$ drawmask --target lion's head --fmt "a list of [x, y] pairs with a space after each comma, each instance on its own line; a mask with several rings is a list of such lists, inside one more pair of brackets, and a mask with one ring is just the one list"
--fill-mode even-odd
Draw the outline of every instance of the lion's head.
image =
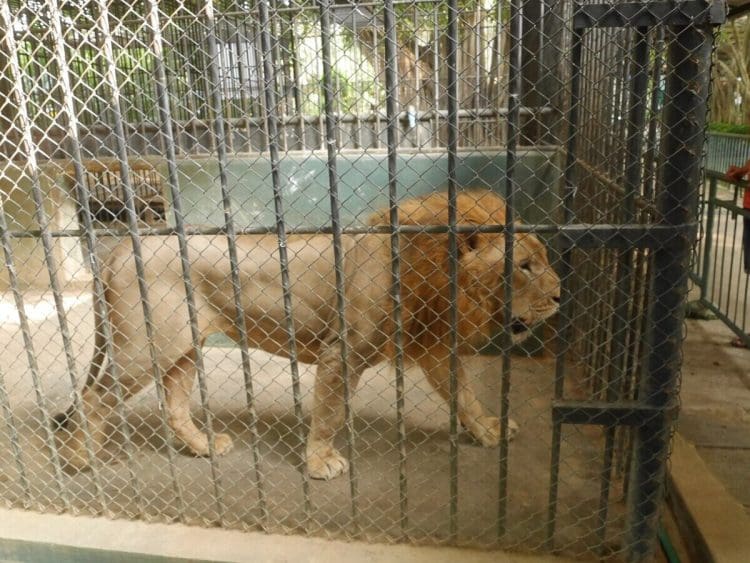
[[[407, 351], [415, 355], [442, 342], [447, 344], [450, 327], [450, 262], [447, 233], [402, 233], [400, 246], [402, 307]], [[462, 351], [474, 350], [484, 345], [502, 327], [504, 314], [505, 237], [500, 233], [475, 232], [462, 232], [457, 235], [458, 270], [457, 305], [457, 324]], [[512, 280], [513, 293], [511, 329], [513, 343], [520, 342], [529, 335], [532, 327], [558, 311], [560, 291], [560, 280], [549, 264], [546, 249], [536, 236], [527, 233], [515, 235]], [[457, 225], [462, 226], [501, 225], [505, 223], [505, 202], [500, 196], [488, 190], [471, 190], [458, 193], [456, 203]], [[399, 223], [403, 225], [436, 226], [448, 224], [448, 195], [441, 192], [406, 201], [399, 206]], [[370, 225], [389, 225], [389, 210], [383, 210], [370, 217]]]

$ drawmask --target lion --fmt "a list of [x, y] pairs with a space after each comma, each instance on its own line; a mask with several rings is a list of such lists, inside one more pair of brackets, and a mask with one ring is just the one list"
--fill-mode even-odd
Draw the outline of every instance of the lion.
[[[289, 285], [298, 361], [317, 364], [311, 422], [306, 445], [307, 470], [311, 478], [331, 479], [348, 471], [348, 462], [332, 444], [345, 419], [345, 371], [348, 375], [349, 393], [353, 393], [365, 368], [395, 357], [391, 236], [375, 229], [364, 234], [345, 234], [341, 236], [344, 296], [344, 331], [338, 315], [333, 236], [327, 234], [290, 236], [287, 241]], [[125, 239], [104, 259], [102, 268], [107, 317], [111, 329], [113, 357], [107, 358], [103, 319], [97, 315], [95, 351], [78, 412], [73, 407], [59, 416], [62, 459], [75, 470], [89, 466], [85, 429], [90, 433], [89, 447], [96, 456], [106, 442], [105, 421], [118, 403], [113, 368], [123, 399], [129, 398], [153, 380], [151, 356], [131, 242]], [[404, 360], [418, 365], [439, 395], [446, 401], [450, 400], [451, 301], [449, 234], [434, 230], [399, 234], [401, 341]], [[162, 380], [168, 423], [175, 435], [196, 456], [209, 455], [209, 436], [195, 426], [190, 414], [189, 398], [195, 377], [195, 359], [177, 237], [144, 236], [140, 241], [145, 268], [145, 282], [152, 311], [154, 349]], [[505, 235], [460, 229], [456, 236], [457, 251], [456, 328], [458, 355], [474, 354], [503, 329]], [[243, 235], [236, 237], [243, 308], [249, 345], [288, 358], [288, 337], [276, 235]], [[201, 343], [214, 332], [238, 338], [226, 236], [188, 236], [188, 253]], [[559, 310], [560, 280], [549, 264], [545, 247], [535, 235], [514, 234], [513, 252], [511, 341], [518, 344], [538, 324]], [[479, 443], [490, 448], [498, 444], [501, 432], [499, 419], [486, 414], [459, 359], [456, 372], [458, 420]], [[466, 190], [455, 196], [458, 226], [502, 225], [505, 221], [505, 202], [489, 190]], [[400, 225], [429, 226], [448, 225], [450, 204], [446, 193], [438, 192], [400, 202], [397, 215]], [[216, 432], [212, 450], [217, 456], [227, 453], [233, 445], [229, 435]], [[371, 215], [368, 225], [389, 225], [389, 209]], [[508, 435], [513, 438], [519, 426], [509, 419]], [[347, 365], [343, 366], [342, 339]]]

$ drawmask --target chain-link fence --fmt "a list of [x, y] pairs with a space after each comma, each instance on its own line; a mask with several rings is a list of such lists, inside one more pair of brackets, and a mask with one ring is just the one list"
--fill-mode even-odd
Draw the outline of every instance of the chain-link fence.
[[695, 219], [713, 27], [723, 16], [722, 5], [696, 1], [599, 4], [539, 0], [332, 2], [41, 1], [0, 3], [0, 108], [2, 292], [1, 430], [0, 494], [7, 506], [335, 537], [559, 551], [582, 557], [646, 560], [653, 548], [664, 484], [669, 434], [676, 411], [684, 300]]

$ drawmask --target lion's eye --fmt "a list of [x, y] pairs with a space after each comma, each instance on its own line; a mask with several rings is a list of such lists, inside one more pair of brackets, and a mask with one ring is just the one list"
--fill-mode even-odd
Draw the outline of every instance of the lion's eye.
[[522, 261], [519, 265], [520, 268], [528, 272], [531, 272], [531, 261], [527, 259]]

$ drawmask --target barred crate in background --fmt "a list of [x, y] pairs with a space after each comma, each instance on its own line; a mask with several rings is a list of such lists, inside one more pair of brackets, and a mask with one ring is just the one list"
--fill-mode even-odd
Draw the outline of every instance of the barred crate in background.
[[[0, 133], [4, 277], [0, 406], [3, 413], [0, 493], [7, 506], [337, 537], [558, 551], [580, 557], [646, 560], [653, 549], [663, 488], [669, 434], [676, 410], [687, 261], [696, 229], [695, 212], [713, 30], [723, 16], [722, 4], [697, 1], [628, 3], [408, 1], [321, 3], [97, 1], [64, 4], [51, 0], [0, 4]], [[332, 383], [347, 399], [337, 443], [350, 469], [331, 481], [314, 481], [305, 466], [305, 442], [314, 401], [315, 358], [306, 351], [315, 336], [300, 329], [307, 280], [295, 264], [315, 241], [332, 241], [327, 339], [346, 341], [351, 317], [352, 242], [381, 238], [391, 251], [375, 284], [387, 295], [389, 361], [368, 369], [355, 393], [355, 376], [347, 371]], [[477, 433], [489, 419], [458, 419], [466, 394], [458, 357], [467, 249], [494, 235], [508, 232], [494, 279], [497, 339], [464, 361], [486, 410], [499, 417], [501, 431], [482, 448], [458, 423]], [[450, 375], [439, 399], [409, 360], [408, 304], [398, 288], [408, 283], [408, 243], [429, 235], [448, 256], [423, 283], [429, 287], [445, 277], [444, 358], [420, 361]], [[520, 242], [529, 231], [543, 240], [562, 283], [559, 314], [539, 327], [523, 345], [511, 348], [511, 333], [528, 329], [511, 304], [522, 300], [529, 274]], [[192, 413], [208, 436], [202, 457], [194, 457], [171, 433], [185, 412], [171, 410], [179, 374], [193, 368], [198, 382]], [[506, 197], [506, 215], [468, 233], [457, 190], [485, 187]], [[400, 201], [447, 189], [447, 218], [420, 228], [395, 211]], [[180, 363], [161, 365], [174, 341], [163, 337], [174, 315], [190, 336]], [[266, 259], [281, 280], [273, 295], [254, 294], [260, 281], [246, 277], [247, 261], [267, 269]], [[135, 273], [127, 315], [115, 316], [110, 309], [127, 270]], [[240, 338], [237, 346], [201, 321], [218, 310], [226, 317], [217, 327]], [[225, 280], [194, 265], [211, 257], [216, 271], [229, 263]], [[250, 347], [242, 335], [268, 349], [272, 340], [288, 360]], [[167, 253], [170, 267], [157, 276], [154, 255]], [[256, 303], [266, 304], [268, 316], [242, 317]], [[141, 348], [131, 351], [121, 336], [130, 327]], [[80, 439], [77, 459], [69, 450], [71, 424]], [[105, 423], [95, 416], [100, 402], [114, 410]], [[52, 416], [68, 410], [68, 425], [57, 429]], [[86, 376], [91, 354], [106, 366]], [[387, 210], [374, 228], [366, 218], [379, 208]], [[171, 291], [157, 291], [153, 284], [174, 278]], [[180, 314], [163, 307], [177, 294]], [[511, 418], [521, 425], [513, 443]]]

